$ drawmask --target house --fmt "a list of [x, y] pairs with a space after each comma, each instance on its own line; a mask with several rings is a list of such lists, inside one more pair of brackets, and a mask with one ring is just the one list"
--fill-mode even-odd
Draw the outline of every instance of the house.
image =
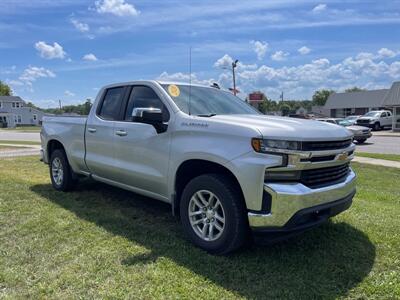
[[42, 120], [44, 113], [37, 109], [27, 106], [26, 107], [26, 102], [17, 96], [0, 96], [0, 127], [10, 127], [34, 125], [41, 125]]
[[400, 81], [393, 83], [390, 89], [385, 96], [383, 100], [383, 106], [387, 109], [388, 109], [392, 110], [393, 114], [392, 123], [392, 127], [393, 131], [400, 131]]
[[330, 110], [325, 108], [324, 106], [312, 106], [311, 109], [311, 113], [318, 117], [326, 117], [330, 116]]
[[330, 117], [345, 117], [351, 115], [362, 115], [369, 111], [374, 110], [384, 109], [383, 101], [389, 89], [380, 89], [378, 90], [374, 90], [354, 92], [335, 93], [330, 95], [324, 107], [325, 110], [330, 112]]

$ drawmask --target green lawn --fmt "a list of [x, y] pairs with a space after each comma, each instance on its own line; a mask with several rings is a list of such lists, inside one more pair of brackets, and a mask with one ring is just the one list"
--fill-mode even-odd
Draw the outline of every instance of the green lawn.
[[12, 140], [0, 140], [0, 144], [7, 144], [24, 145], [39, 145], [42, 144], [38, 141], [24, 141], [14, 140], [16, 141]]
[[227, 257], [214, 257], [194, 247], [184, 239], [179, 222], [172, 217], [168, 205], [128, 192], [90, 181], [80, 185], [77, 191], [66, 194], [54, 191], [50, 186], [47, 167], [38, 161], [37, 157], [0, 160], [0, 298], [78, 298], [195, 299], [268, 298], [313, 299], [317, 298], [386, 299], [400, 298], [400, 169], [353, 164], [358, 174], [358, 192], [354, 203], [350, 210], [336, 217], [330, 222], [289, 241], [273, 246], [256, 246]]
[[20, 126], [22, 127], [10, 128], [1, 128], [0, 130], [14, 131], [23, 132], [40, 132], [41, 128], [41, 126]]
[[356, 152], [356, 156], [372, 158], [389, 160], [396, 161], [400, 161], [400, 155], [392, 154], [388, 154], [372, 153], [360, 152]]

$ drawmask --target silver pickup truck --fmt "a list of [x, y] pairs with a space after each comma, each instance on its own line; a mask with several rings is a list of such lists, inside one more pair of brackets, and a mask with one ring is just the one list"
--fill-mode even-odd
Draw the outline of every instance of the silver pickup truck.
[[83, 176], [160, 200], [171, 204], [173, 214], [180, 217], [185, 234], [196, 245], [213, 254], [226, 254], [241, 247], [249, 238], [260, 237], [272, 242], [292, 235], [319, 224], [350, 207], [355, 191], [355, 175], [350, 166], [355, 147], [351, 133], [344, 128], [316, 121], [267, 116], [260, 114], [245, 102], [228, 92], [212, 87], [171, 82], [145, 81], [135, 81], [106, 86], [100, 90], [88, 117], [45, 117], [41, 131], [42, 151], [42, 160], [49, 165], [52, 184], [57, 191], [68, 191]]

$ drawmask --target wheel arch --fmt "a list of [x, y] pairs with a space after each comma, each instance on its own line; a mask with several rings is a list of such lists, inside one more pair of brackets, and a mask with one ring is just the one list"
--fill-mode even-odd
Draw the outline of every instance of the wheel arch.
[[182, 193], [186, 185], [194, 178], [204, 174], [219, 174], [227, 176], [236, 186], [240, 192], [241, 197], [244, 202], [244, 196], [243, 191], [238, 180], [232, 171], [227, 168], [227, 167], [215, 162], [207, 160], [199, 159], [190, 159], [181, 163], [177, 169], [175, 177], [174, 186], [174, 195], [172, 203], [172, 210], [174, 215], [179, 216], [179, 204], [181, 199]]
[[55, 139], [52, 139], [48, 141], [47, 145], [46, 150], [48, 161], [50, 161], [51, 156], [52, 152], [58, 149], [64, 150], [65, 153], [65, 147], [59, 140]]

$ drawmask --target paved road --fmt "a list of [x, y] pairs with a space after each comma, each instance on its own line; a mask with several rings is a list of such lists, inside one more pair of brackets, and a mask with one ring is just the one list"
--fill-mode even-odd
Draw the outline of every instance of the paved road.
[[386, 154], [399, 154], [400, 156], [400, 137], [373, 136], [369, 139], [363, 144], [359, 145], [356, 146], [356, 151], [361, 152], [379, 153]]
[[27, 133], [25, 132], [18, 132], [12, 131], [0, 130], [0, 140], [4, 140], [25, 141], [36, 141], [40, 142], [40, 133], [38, 132]]

